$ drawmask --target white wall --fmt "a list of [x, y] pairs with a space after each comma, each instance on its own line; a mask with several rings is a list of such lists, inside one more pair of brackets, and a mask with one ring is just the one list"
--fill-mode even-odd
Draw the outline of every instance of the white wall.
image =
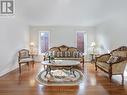
[[87, 32], [88, 40], [87, 38], [88, 43], [88, 47], [89, 47], [91, 42], [95, 40], [95, 29], [94, 27], [90, 27], [76, 26], [31, 26], [29, 27], [30, 35], [30, 42], [34, 42], [37, 48], [40, 46], [38, 45], [39, 39], [39, 31], [49, 31], [50, 33], [50, 47], [62, 45], [64, 44], [65, 45], [76, 47], [76, 31], [85, 31]]
[[18, 19], [15, 15], [15, 17], [8, 17], [4, 16], [6, 17], [1, 17], [0, 20], [0, 76], [1, 76], [16, 68], [17, 68], [18, 64], [17, 57], [17, 52], [19, 49], [28, 47], [29, 39], [28, 32], [28, 28], [24, 23], [20, 22], [19, 17]]
[[103, 47], [105, 50], [109, 50], [107, 49], [111, 50], [120, 47], [118, 46], [126, 45], [127, 47], [127, 34], [126, 36], [127, 32], [127, 14], [126, 10], [122, 10], [124, 11], [119, 11], [112, 15], [110, 15], [110, 17], [102, 23], [101, 24], [97, 26], [96, 30], [97, 34], [96, 38], [99, 46]]

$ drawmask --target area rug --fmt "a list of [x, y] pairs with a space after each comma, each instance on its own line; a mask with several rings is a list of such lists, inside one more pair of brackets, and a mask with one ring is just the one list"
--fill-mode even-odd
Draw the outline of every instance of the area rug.
[[53, 70], [51, 71], [52, 77], [49, 73], [45, 78], [46, 71], [44, 70], [38, 73], [37, 77], [36, 78], [38, 82], [44, 85], [51, 86], [66, 86], [79, 85], [80, 82], [81, 84], [83, 77], [83, 76], [82, 72], [76, 69], [74, 70], [75, 76], [73, 75], [74, 74], [69, 71], [70, 70], [65, 70], [63, 69], [61, 70]]

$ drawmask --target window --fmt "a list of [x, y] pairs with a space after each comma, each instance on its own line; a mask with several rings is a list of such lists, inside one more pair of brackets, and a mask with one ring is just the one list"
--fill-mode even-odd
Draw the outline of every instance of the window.
[[86, 32], [82, 31], [77, 31], [76, 35], [77, 41], [77, 47], [81, 52], [86, 53], [87, 51], [87, 37]]
[[49, 48], [49, 32], [47, 31], [41, 31], [39, 34], [40, 38], [39, 42], [40, 44], [39, 45], [40, 49], [39, 49], [41, 54], [46, 52]]

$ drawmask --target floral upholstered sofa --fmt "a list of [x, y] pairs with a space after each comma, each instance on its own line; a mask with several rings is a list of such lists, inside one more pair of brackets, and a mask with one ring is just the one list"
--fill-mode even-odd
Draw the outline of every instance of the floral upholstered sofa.
[[97, 67], [98, 68], [109, 74], [110, 81], [111, 81], [112, 75], [121, 75], [122, 77], [122, 85], [124, 82], [124, 72], [127, 61], [127, 47], [126, 46], [122, 46], [118, 48], [114, 50], [113, 50], [108, 54], [104, 54], [96, 58], [95, 67], [97, 71]]
[[74, 47], [70, 47], [63, 45], [62, 46], [54, 47], [50, 48], [45, 54], [44, 56], [44, 60], [49, 60], [49, 55], [55, 59], [56, 60], [79, 60], [82, 64], [83, 67], [84, 65], [84, 57], [82, 52], [76, 48]]

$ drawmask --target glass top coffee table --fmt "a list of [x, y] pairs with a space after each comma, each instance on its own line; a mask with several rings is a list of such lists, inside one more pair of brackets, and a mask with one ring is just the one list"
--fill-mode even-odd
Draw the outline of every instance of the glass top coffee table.
[[57, 70], [58, 69], [62, 70], [63, 69], [70, 70], [70, 74], [71, 72], [76, 78], [74, 67], [80, 64], [80, 61], [72, 60], [54, 60], [50, 62], [48, 60], [46, 61], [41, 62], [42, 64], [42, 65], [46, 66], [46, 70], [45, 68], [46, 72], [45, 76], [46, 78], [47, 74], [51, 74], [49, 75], [53, 76], [51, 73], [52, 70]]

